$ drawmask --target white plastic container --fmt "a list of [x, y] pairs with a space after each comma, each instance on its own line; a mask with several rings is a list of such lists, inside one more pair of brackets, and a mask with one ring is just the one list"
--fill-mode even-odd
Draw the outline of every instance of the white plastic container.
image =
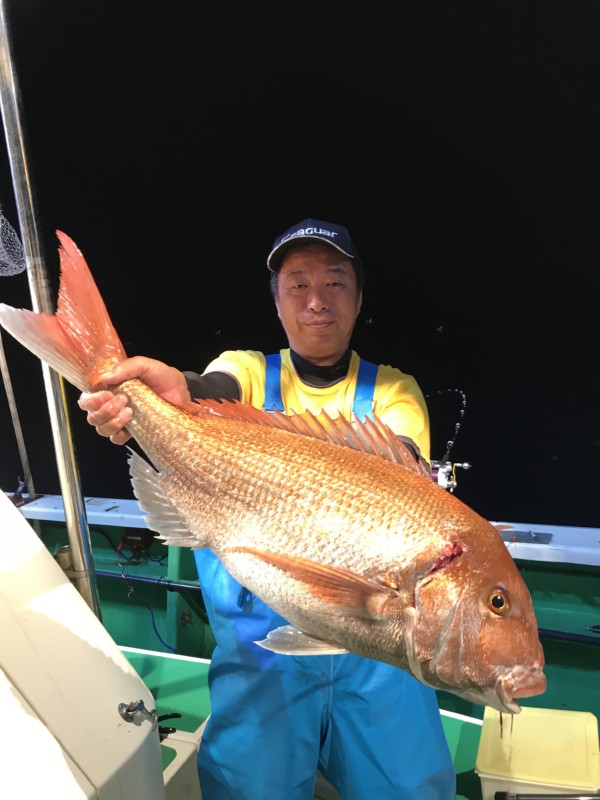
[[3, 714], [0, 729], [0, 799], [56, 797], [67, 800], [166, 800], [158, 727], [141, 713], [126, 720], [118, 709], [141, 700], [148, 712], [156, 709], [151, 692], [19, 510], [0, 491], [0, 630], [3, 636], [0, 651], [0, 708]]
[[486, 706], [475, 768], [481, 782], [483, 800], [494, 800], [495, 792], [560, 794], [577, 793], [595, 794], [600, 786], [600, 754], [597, 719], [593, 713], [528, 707], [524, 707], [518, 715], [502, 714], [502, 726], [499, 712]]

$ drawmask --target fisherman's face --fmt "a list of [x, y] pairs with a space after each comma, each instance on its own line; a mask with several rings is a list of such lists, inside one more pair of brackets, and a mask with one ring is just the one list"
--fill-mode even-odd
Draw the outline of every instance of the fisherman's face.
[[362, 292], [357, 290], [356, 280], [351, 261], [335, 248], [324, 243], [315, 242], [295, 247], [285, 255], [278, 273], [277, 312], [286, 334], [291, 348], [306, 359], [323, 366], [335, 363], [347, 350], [355, 323], [362, 304]]

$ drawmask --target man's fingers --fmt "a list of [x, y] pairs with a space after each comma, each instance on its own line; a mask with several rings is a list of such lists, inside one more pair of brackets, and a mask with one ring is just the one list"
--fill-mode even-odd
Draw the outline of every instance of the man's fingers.
[[103, 405], [112, 400], [114, 396], [110, 391], [102, 391], [100, 392], [90, 393], [84, 392], [81, 394], [77, 401], [80, 408], [85, 411], [96, 411]]
[[127, 431], [123, 429], [117, 433], [113, 434], [109, 437], [111, 442], [114, 444], [121, 445], [125, 444], [131, 437]]
[[[120, 434], [133, 417], [133, 411], [128, 407], [126, 395], [120, 394], [114, 395], [110, 392], [99, 392], [95, 393], [83, 393], [78, 400], [78, 404], [82, 410], [87, 411], [87, 422], [96, 429], [100, 435], [122, 444], [131, 437], [128, 433]], [[116, 437], [119, 442], [112, 438]]]
[[[88, 421], [92, 426], [96, 427], [98, 433], [105, 437], [111, 438], [122, 431], [131, 420], [133, 416], [132, 410], [128, 407], [123, 408], [116, 414], [112, 413], [112, 409], [106, 412], [104, 405], [101, 410], [97, 412], [88, 412]], [[129, 433], [126, 437], [129, 438]]]
[[96, 405], [88, 411], [88, 421], [95, 426], [100, 426], [112, 421], [116, 422], [116, 418], [121, 415], [127, 407], [127, 398], [123, 395], [118, 395], [114, 396], [110, 395], [108, 401], [100, 405]]

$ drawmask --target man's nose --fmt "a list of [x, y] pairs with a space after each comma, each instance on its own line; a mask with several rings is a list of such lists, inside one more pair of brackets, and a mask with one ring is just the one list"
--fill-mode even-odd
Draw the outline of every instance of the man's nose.
[[326, 309], [327, 305], [325, 297], [323, 293], [317, 289], [311, 289], [308, 298], [308, 307], [311, 311], [318, 312], [322, 311]]

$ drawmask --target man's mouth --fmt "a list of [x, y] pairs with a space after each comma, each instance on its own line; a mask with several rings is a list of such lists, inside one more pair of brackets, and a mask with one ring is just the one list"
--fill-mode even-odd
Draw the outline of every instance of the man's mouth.
[[315, 329], [325, 328], [333, 324], [333, 320], [322, 320], [318, 321], [313, 321], [305, 324], [307, 327]]

